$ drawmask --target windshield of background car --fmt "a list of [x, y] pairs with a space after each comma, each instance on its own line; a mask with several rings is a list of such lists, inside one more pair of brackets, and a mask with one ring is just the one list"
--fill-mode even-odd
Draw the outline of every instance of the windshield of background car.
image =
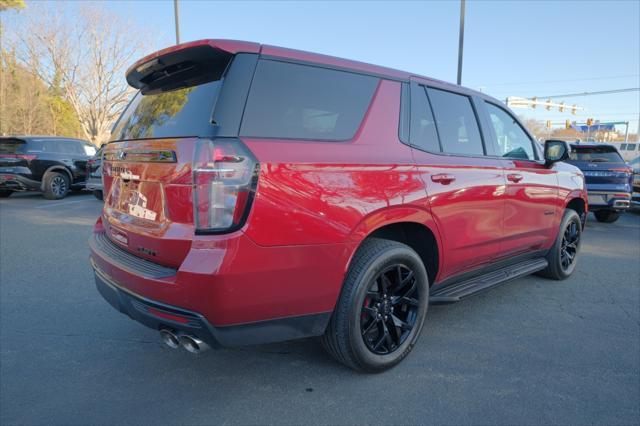
[[597, 147], [578, 147], [574, 146], [570, 155], [570, 159], [574, 161], [589, 162], [600, 162], [619, 163], [624, 161], [620, 155], [614, 147], [607, 146]]

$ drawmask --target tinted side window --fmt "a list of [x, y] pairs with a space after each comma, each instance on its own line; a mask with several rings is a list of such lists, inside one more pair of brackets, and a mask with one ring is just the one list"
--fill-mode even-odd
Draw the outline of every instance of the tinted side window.
[[56, 142], [59, 152], [67, 154], [78, 155], [84, 155], [83, 143], [73, 141], [65, 140], [60, 140]]
[[418, 90], [413, 90], [411, 98], [411, 113], [410, 136], [410, 143], [415, 146], [421, 149], [432, 152], [440, 152], [440, 146], [438, 140], [438, 136], [433, 115], [424, 86], [417, 86]]
[[485, 102], [492, 126], [496, 134], [496, 138], [498, 155], [510, 158], [527, 159], [532, 160], [536, 158], [533, 149], [532, 141], [513, 116], [512, 116], [503, 109], [491, 103]]
[[330, 140], [350, 140], [355, 134], [369, 105], [378, 82], [377, 78], [347, 72], [269, 60], [261, 60], [258, 65], [245, 110], [240, 135], [254, 137]]
[[471, 100], [467, 96], [428, 87], [427, 92], [432, 105], [443, 151], [447, 153], [474, 155], [483, 155], [484, 153], [481, 136], [475, 114], [471, 104]]

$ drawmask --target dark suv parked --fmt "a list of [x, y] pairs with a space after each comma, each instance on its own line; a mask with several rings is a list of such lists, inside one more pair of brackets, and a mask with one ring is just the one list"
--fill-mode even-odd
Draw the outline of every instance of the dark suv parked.
[[497, 99], [462, 87], [409, 73], [346, 60], [260, 44], [225, 40], [206, 40], [179, 45], [153, 54], [134, 64], [127, 73], [128, 84], [140, 90], [116, 124], [103, 156], [104, 207], [89, 242], [97, 289], [113, 307], [159, 332], [167, 345], [197, 352], [208, 346], [235, 346], [322, 335], [325, 348], [339, 361], [357, 370], [380, 371], [401, 362], [416, 343], [431, 303], [452, 303], [512, 279], [536, 272], [555, 280], [567, 279], [575, 270], [587, 208], [583, 172], [563, 161], [570, 155], [567, 142], [547, 141], [544, 156], [517, 117]]
[[70, 189], [84, 189], [86, 174], [86, 163], [96, 152], [96, 148], [88, 142], [79, 139], [52, 137], [18, 136], [0, 137], [0, 197], [7, 197], [17, 191], [42, 191], [45, 198], [50, 199], [59, 199], [65, 197]]
[[572, 144], [570, 158], [568, 162], [580, 168], [583, 172], [587, 186], [589, 210], [593, 212], [599, 222], [612, 223], [618, 220], [620, 213], [629, 208], [632, 190], [632, 181], [633, 171], [631, 167], [627, 165], [615, 147], [604, 143], [591, 143], [587, 144]]

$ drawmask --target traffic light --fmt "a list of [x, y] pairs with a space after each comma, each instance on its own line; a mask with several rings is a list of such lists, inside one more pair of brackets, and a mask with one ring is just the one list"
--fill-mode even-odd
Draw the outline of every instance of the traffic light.
[[586, 121], [587, 126], [589, 126], [589, 127], [593, 125], [594, 120], [592, 118], [588, 118]]
[[559, 112], [564, 112], [565, 103], [563, 102], [562, 102], [559, 107]]
[[551, 110], [551, 99], [548, 99], [546, 103], [547, 103], [546, 110], [549, 110], [547, 111]]
[[570, 120], [567, 119], [565, 122], [565, 127], [566, 129], [570, 129], [571, 128], [571, 124]]
[[575, 115], [577, 110], [577, 106], [575, 103], [573, 106], [572, 104], [571, 114], [574, 115]]
[[546, 123], [546, 127], [547, 129], [551, 129], [552, 125], [552, 122], [549, 120], [547, 120]]
[[532, 109], [535, 109], [536, 107], [537, 97], [534, 97], [530, 100], [532, 101], [531, 104]]

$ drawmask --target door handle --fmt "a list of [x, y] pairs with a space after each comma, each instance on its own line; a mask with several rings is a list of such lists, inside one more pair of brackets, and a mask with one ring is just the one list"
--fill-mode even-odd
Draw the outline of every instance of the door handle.
[[454, 175], [448, 174], [436, 174], [431, 176], [431, 180], [434, 182], [444, 184], [442, 185], [447, 185], [454, 181], [456, 179]]
[[516, 183], [520, 182], [523, 178], [524, 177], [520, 174], [508, 174], [507, 177], [508, 180], [512, 182]]

